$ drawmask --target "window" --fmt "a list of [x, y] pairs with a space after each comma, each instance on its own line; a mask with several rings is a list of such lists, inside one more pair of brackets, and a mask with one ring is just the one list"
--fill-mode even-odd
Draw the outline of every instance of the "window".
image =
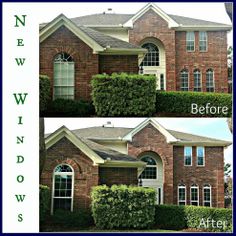
[[197, 69], [195, 70], [194, 71], [194, 91], [201, 91], [202, 87], [201, 78], [201, 74], [199, 70]]
[[184, 184], [180, 184], [178, 187], [178, 205], [186, 205], [186, 186]]
[[186, 32], [186, 50], [189, 51], [194, 51], [195, 49], [195, 33], [193, 32]]
[[147, 163], [145, 170], [144, 170], [141, 175], [141, 179], [157, 179], [157, 166], [156, 162], [153, 157], [147, 156], [145, 156], [141, 158], [141, 162], [142, 161]]
[[199, 189], [197, 185], [192, 185], [190, 189], [190, 193], [191, 201], [190, 200], [191, 205], [198, 206], [199, 204]]
[[207, 51], [207, 32], [201, 32], [203, 31], [199, 32], [199, 51]]
[[53, 197], [53, 201], [52, 208], [51, 212], [53, 213], [54, 210], [61, 209], [73, 211], [73, 194], [74, 174], [73, 169], [68, 165], [63, 164], [56, 167], [54, 171], [53, 182], [53, 193], [52, 191]]
[[143, 44], [142, 47], [148, 50], [147, 54], [146, 54], [144, 59], [141, 64], [141, 66], [159, 66], [160, 62], [159, 64], [159, 50], [157, 46], [155, 44], [151, 43], [145, 43], [147, 44]]
[[209, 92], [214, 92], [214, 74], [212, 69], [208, 69], [206, 72], [206, 91]]
[[160, 74], [160, 90], [165, 90], [165, 83], [164, 78], [164, 74]]
[[187, 166], [192, 166], [192, 147], [184, 147], [184, 165]]
[[210, 207], [211, 207], [211, 186], [209, 184], [205, 184], [203, 188], [203, 206]]
[[204, 147], [197, 147], [197, 165], [200, 166], [205, 166], [205, 158]]
[[74, 99], [74, 62], [72, 58], [69, 54], [65, 53], [60, 53], [55, 56], [54, 61], [54, 82], [53, 87], [54, 85], [54, 92], [53, 90], [54, 95], [54, 99], [60, 98], [69, 99]]
[[180, 90], [183, 91], [188, 91], [189, 89], [189, 78], [188, 78], [189, 76], [188, 71], [184, 69], [184, 70], [181, 71], [180, 78]]

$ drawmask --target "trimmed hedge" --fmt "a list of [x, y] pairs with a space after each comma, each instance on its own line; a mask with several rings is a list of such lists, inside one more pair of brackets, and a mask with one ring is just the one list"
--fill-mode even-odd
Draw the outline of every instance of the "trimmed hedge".
[[92, 82], [92, 98], [95, 109], [98, 116], [149, 116], [153, 115], [155, 111], [156, 91], [156, 80], [155, 76], [149, 76], [133, 74], [129, 74], [123, 73], [119, 74], [113, 73], [112, 75], [102, 74], [97, 75], [93, 76]]
[[[203, 115], [197, 114], [198, 117], [199, 116], [210, 116], [223, 117], [227, 117], [231, 116], [232, 112], [232, 94], [214, 93], [193, 92], [175, 91], [158, 91], [156, 94], [156, 112], [159, 113], [159, 112], [164, 113], [173, 113], [173, 115], [181, 116], [182, 115], [187, 115], [187, 116], [191, 115], [191, 104], [194, 103], [198, 104], [198, 108], [199, 106], [203, 106], [205, 107], [207, 103], [210, 103], [210, 106], [219, 106], [224, 107], [222, 106], [227, 106], [229, 110], [227, 115], [222, 114], [224, 113], [212, 115], [210, 114]], [[196, 116], [197, 115], [192, 115], [192, 116]]]
[[40, 75], [39, 77], [40, 91], [40, 99], [39, 97], [40, 103], [40, 111], [42, 112], [46, 110], [49, 102], [50, 100], [50, 81], [48, 76], [44, 75]]
[[[217, 208], [190, 206], [165, 205], [164, 205], [157, 205], [155, 215], [155, 226], [159, 228], [166, 229], [173, 229], [178, 230], [186, 228], [193, 228], [206, 230], [212, 232], [232, 232], [232, 210], [223, 208]], [[227, 225], [217, 228], [212, 226], [211, 222], [206, 229], [207, 223], [207, 219], [212, 219], [215, 221], [225, 221]], [[216, 225], [216, 223], [213, 224]], [[203, 221], [204, 218], [204, 223]]]
[[81, 117], [85, 116], [86, 117], [93, 115], [94, 115], [95, 111], [93, 106], [91, 102], [80, 100], [60, 99], [56, 99], [50, 103], [48, 109], [45, 113], [47, 114], [47, 116], [71, 117], [75, 116], [76, 117], [80, 116]]
[[156, 194], [155, 190], [151, 188], [147, 188], [122, 185], [114, 185], [110, 187], [103, 185], [101, 186], [97, 186], [93, 188], [91, 196], [92, 198], [92, 213], [96, 226], [102, 229], [128, 229], [132, 228], [137, 229], [149, 228], [154, 224], [155, 208]]
[[49, 187], [44, 185], [40, 185], [39, 189], [40, 199], [40, 220], [42, 223], [49, 214], [50, 208], [50, 200], [51, 198], [50, 191]]

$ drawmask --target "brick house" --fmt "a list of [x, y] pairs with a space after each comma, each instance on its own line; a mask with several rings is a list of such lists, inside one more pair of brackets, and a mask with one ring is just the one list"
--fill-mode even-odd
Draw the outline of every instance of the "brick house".
[[126, 72], [132, 73], [155, 74], [157, 79], [157, 89], [171, 91], [228, 92], [227, 73], [227, 32], [233, 28], [229, 25], [167, 14], [154, 4], [150, 3], [135, 14], [117, 14], [107, 13], [90, 15], [69, 19], [65, 15], [60, 15], [49, 23], [40, 25], [40, 74], [46, 74], [51, 78], [52, 98], [90, 99], [91, 88], [90, 83], [92, 75], [100, 73]]
[[46, 162], [41, 177], [41, 183], [49, 186], [52, 191], [52, 200], [51, 211], [57, 208], [74, 209], [89, 207], [90, 201], [90, 192], [92, 187], [97, 185], [104, 184], [110, 186], [114, 184], [140, 185], [146, 187], [151, 187], [157, 190], [157, 204], [164, 204], [195, 205], [218, 207], [224, 207], [224, 149], [232, 143], [229, 142], [166, 129], [162, 126], [154, 119], [148, 118], [134, 128], [122, 128], [114, 127], [108, 124], [101, 127], [97, 127], [85, 128], [71, 131], [64, 126], [60, 128], [53, 133], [46, 136], [46, 143], [47, 155]]

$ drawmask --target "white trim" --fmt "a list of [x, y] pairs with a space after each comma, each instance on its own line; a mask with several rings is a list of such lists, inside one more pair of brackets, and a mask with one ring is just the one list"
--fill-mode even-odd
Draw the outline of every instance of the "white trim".
[[[143, 179], [141, 180], [145, 179], [145, 181], [149, 181], [158, 180], [158, 175], [159, 171], [158, 173], [158, 167], [157, 162], [154, 157], [150, 156], [152, 155], [144, 154], [144, 155], [140, 157], [140, 161], [141, 161], [145, 163], [146, 163], [146, 165], [144, 169], [143, 170], [144, 172], [147, 167], [153, 167], [151, 168], [155, 167], [156, 169], [156, 178], [154, 179], [141, 178]], [[155, 164], [156, 165], [147, 165], [147, 163], [141, 160], [143, 159], [141, 158], [147, 157], [145, 156], [149, 157], [154, 160]]]
[[193, 90], [195, 91], [195, 74], [197, 72], [199, 72], [200, 78], [200, 87], [196, 87], [196, 88], [200, 89], [199, 88], [201, 89], [200, 91], [196, 91], [197, 92], [202, 92], [202, 75], [202, 71], [201, 73], [200, 69], [196, 68], [198, 69], [194, 69], [193, 74], [194, 83]]
[[[199, 52], [208, 52], [208, 35], [207, 31], [199, 31], [198, 34], [198, 40], [199, 48]], [[200, 50], [200, 41], [204, 41], [202, 40], [200, 40], [200, 33], [206, 33], [206, 50]]]
[[[193, 152], [192, 146], [184, 146], [184, 162], [184, 166], [192, 166]], [[185, 148], [191, 148], [191, 165], [186, 165], [185, 162], [186, 159], [185, 158], [186, 157], [185, 154]]]
[[202, 192], [203, 196], [202, 197], [202, 206], [205, 206], [205, 202], [209, 202], [209, 201], [205, 201], [204, 198], [204, 189], [210, 189], [210, 203], [210, 207], [212, 207], [212, 188], [210, 184], [204, 184], [209, 186], [204, 186], [203, 184]]
[[220, 31], [218, 30], [230, 31], [232, 30], [232, 26], [230, 25], [217, 26], [207, 25], [179, 25], [179, 27], [177, 27], [176, 26], [175, 31], [193, 31], [191, 30], [198, 31]]
[[[181, 79], [180, 84], [180, 91], [189, 91], [190, 88], [189, 84], [190, 86], [190, 75], [189, 70], [184, 68], [184, 70], [183, 68], [180, 72], [180, 81]], [[186, 88], [187, 87], [183, 87], [181, 86], [182, 82], [182, 73], [185, 73], [183, 72], [187, 72], [188, 78], [188, 90], [182, 90], [182, 88]]]
[[180, 205], [179, 202], [180, 204], [179, 195], [179, 189], [181, 188], [182, 190], [182, 187], [185, 191], [185, 201], [181, 201], [183, 200], [180, 201], [186, 203], [184, 205], [188, 204], [187, 203], [187, 199], [186, 186], [185, 184], [179, 184], [178, 186], [177, 197], [177, 201], [178, 205]]
[[[190, 190], [190, 205], [193, 205], [192, 202], [197, 202], [197, 206], [199, 206], [199, 186], [197, 185], [191, 185]], [[196, 201], [197, 200], [192, 200], [192, 191], [191, 190], [193, 189], [197, 189], [197, 194], [198, 200]]]
[[[196, 163], [197, 167], [205, 167], [205, 147], [203, 146], [197, 146], [196, 149]], [[199, 165], [198, 162], [198, 148], [203, 148], [203, 165]]]
[[215, 80], [214, 73], [214, 69], [210, 67], [210, 69], [209, 67], [206, 71], [206, 89], [211, 87], [207, 87], [207, 78], [208, 70], [211, 70], [212, 72], [213, 86], [214, 91], [212, 92], [215, 92]]
[[[186, 31], [186, 51], [189, 52], [195, 52], [196, 48], [195, 45], [196, 47], [195, 37], [196, 39], [195, 35], [195, 31], [191, 31], [193, 30], [189, 31]], [[188, 33], [193, 33], [194, 37], [194, 39], [189, 42], [192, 42], [193, 40], [194, 44], [194, 49], [192, 50], [188, 50], [187, 47], [187, 42], [190, 40], [187, 40], [187, 37]]]

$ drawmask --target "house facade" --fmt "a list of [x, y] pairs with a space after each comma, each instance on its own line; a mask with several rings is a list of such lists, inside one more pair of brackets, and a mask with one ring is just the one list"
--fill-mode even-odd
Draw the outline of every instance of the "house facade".
[[127, 72], [130, 73], [153, 74], [157, 76], [157, 90], [179, 91], [228, 92], [227, 69], [227, 32], [231, 30], [231, 26], [229, 25], [167, 14], [154, 4], [150, 3], [135, 14], [117, 14], [107, 13], [84, 16], [69, 19], [62, 14], [49, 23], [40, 25], [40, 74], [45, 74], [49, 76], [51, 81], [52, 98], [90, 99], [91, 89], [90, 81], [92, 76], [99, 73]]
[[47, 152], [47, 156], [44, 168], [41, 177], [41, 183], [50, 187], [52, 196], [51, 207], [51, 214], [56, 209], [61, 208], [71, 210], [89, 207], [91, 202], [90, 195], [92, 187], [103, 184], [110, 186], [116, 184], [136, 185], [154, 188], [157, 193], [157, 204], [195, 205], [213, 207], [224, 207], [224, 149], [232, 143], [229, 142], [166, 129], [153, 119], [149, 118], [144, 121], [134, 128], [129, 128], [113, 127], [110, 123], [100, 127], [94, 127], [75, 130], [72, 131], [63, 126], [45, 138]]

